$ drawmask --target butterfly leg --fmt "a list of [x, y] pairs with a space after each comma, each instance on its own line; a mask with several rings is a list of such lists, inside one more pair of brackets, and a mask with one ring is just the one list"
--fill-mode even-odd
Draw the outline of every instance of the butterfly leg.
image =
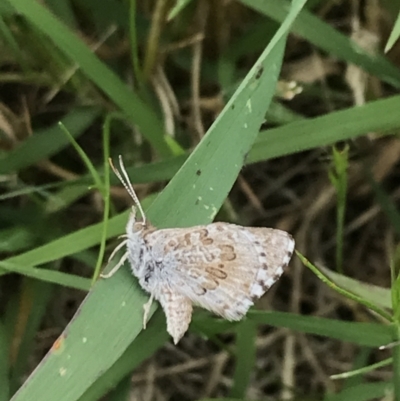
[[172, 337], [175, 344], [183, 337], [189, 326], [192, 314], [192, 303], [190, 299], [168, 288], [163, 288], [158, 298], [166, 316], [167, 324], [167, 331]]
[[148, 317], [152, 303], [154, 299], [154, 295], [152, 293], [148, 301], [143, 306], [144, 311], [143, 320], [143, 329], [146, 329], [147, 321], [148, 321]]
[[105, 278], [109, 278], [113, 276], [125, 262], [128, 257], [128, 252], [126, 252], [121, 258], [119, 262], [114, 266], [110, 272], [101, 274], [100, 277]]
[[[113, 251], [108, 259], [108, 262], [110, 262], [118, 251], [124, 246], [127, 244], [127, 240], [126, 239], [123, 241], [118, 245], [117, 245]], [[122, 236], [120, 237], [124, 237], [126, 236]]]

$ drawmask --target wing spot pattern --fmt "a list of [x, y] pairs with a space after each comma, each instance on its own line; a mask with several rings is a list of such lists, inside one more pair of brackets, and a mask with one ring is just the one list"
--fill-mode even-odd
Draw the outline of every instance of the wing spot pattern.
[[210, 275], [219, 279], [226, 279], [227, 277], [227, 273], [219, 269], [212, 267], [207, 267], [206, 270], [206, 272], [210, 274]]
[[221, 252], [220, 257], [221, 261], [232, 261], [236, 259], [236, 254], [234, 251], [234, 247], [230, 245], [222, 245], [219, 247]]

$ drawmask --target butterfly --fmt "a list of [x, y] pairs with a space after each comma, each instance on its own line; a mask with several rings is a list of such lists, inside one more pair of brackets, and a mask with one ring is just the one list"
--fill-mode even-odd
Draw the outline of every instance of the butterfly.
[[[149, 223], [133, 188], [120, 155], [119, 162], [121, 172], [116, 169], [110, 159], [112, 169], [127, 191], [134, 203], [126, 228], [124, 239], [111, 254], [110, 260], [121, 247], [126, 247], [126, 251], [110, 272], [101, 276], [105, 278], [111, 277], [127, 260], [140, 285], [151, 297], [144, 307], [143, 324], [145, 328], [152, 301], [156, 299], [161, 305], [166, 317], [168, 333], [172, 336], [175, 345], [182, 338], [189, 326], [194, 305], [201, 307], [231, 321], [237, 321], [244, 317], [250, 307], [279, 279], [293, 254], [295, 242], [290, 234], [280, 229], [247, 227], [222, 222], [185, 228], [158, 229]], [[142, 218], [137, 220], [136, 213], [137, 208]]]

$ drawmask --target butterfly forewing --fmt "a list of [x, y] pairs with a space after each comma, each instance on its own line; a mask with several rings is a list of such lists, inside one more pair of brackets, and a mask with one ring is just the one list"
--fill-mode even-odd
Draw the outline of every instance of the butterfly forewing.
[[216, 223], [197, 227], [159, 230], [153, 232], [146, 238], [150, 246], [165, 255], [164, 259], [165, 279], [170, 289], [185, 296], [196, 304], [230, 320], [239, 320], [247, 311], [254, 301], [265, 293], [278, 279], [291, 258], [294, 247], [294, 242], [291, 236], [284, 231], [267, 228], [250, 228], [224, 223]]

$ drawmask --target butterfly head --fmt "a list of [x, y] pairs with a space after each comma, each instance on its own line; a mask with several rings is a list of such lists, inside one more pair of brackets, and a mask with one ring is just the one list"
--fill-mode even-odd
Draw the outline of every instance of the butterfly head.
[[133, 205], [131, 211], [128, 221], [126, 229], [127, 233], [138, 234], [139, 234], [145, 230], [147, 226], [145, 219], [139, 218], [138, 220], [137, 215], [137, 208]]

